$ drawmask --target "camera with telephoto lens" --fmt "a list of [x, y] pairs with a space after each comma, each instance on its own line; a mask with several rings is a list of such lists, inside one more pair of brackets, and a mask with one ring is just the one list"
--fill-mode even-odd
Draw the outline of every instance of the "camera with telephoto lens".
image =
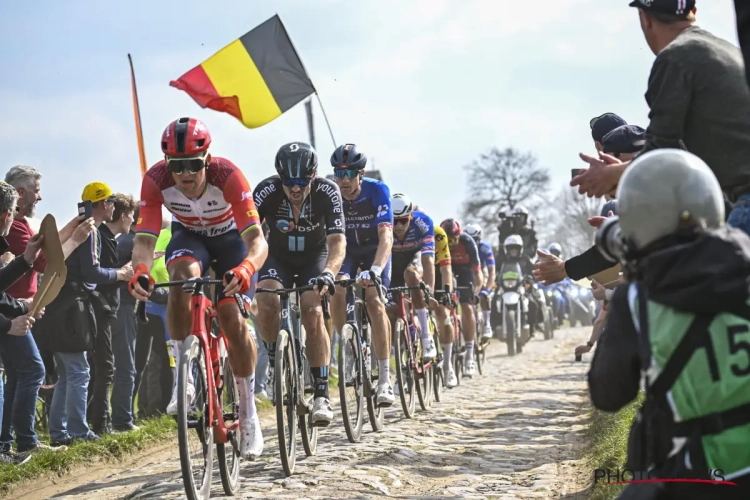
[[618, 217], [614, 216], [606, 219], [600, 227], [595, 236], [595, 244], [600, 253], [608, 260], [614, 263], [619, 263], [624, 264], [627, 260], [626, 255], [626, 249], [621, 234], [621, 230]]

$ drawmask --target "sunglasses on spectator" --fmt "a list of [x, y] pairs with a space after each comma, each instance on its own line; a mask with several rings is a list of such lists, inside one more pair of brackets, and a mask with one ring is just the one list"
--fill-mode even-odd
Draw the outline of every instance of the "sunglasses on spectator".
[[354, 179], [360, 174], [359, 170], [355, 169], [335, 169], [334, 172], [335, 177], [340, 178], [348, 177], [350, 179]]
[[169, 171], [178, 175], [186, 174], [194, 174], [199, 172], [205, 168], [207, 155], [203, 155], [198, 157], [189, 157], [185, 158], [177, 157], [172, 158], [168, 157], [165, 158]]
[[394, 225], [408, 225], [412, 217], [408, 216], [406, 217], [400, 217], [394, 218]]
[[308, 186], [312, 180], [312, 178], [282, 178], [282, 184], [285, 186], [290, 188], [294, 186], [298, 186], [303, 188]]
[[606, 116], [613, 115], [614, 113], [609, 112], [601, 115], [590, 120], [590, 129], [591, 127], [592, 131], [597, 121]]

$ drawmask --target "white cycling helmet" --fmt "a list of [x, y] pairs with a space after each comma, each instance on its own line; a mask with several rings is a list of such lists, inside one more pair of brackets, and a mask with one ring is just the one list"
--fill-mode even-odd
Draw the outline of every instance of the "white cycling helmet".
[[463, 228], [465, 232], [474, 239], [477, 240], [481, 239], [482, 235], [482, 228], [478, 224], [472, 223]]
[[510, 252], [512, 250], [517, 250], [517, 253], [512, 256], [517, 257], [521, 255], [523, 248], [523, 241], [520, 235], [515, 234], [507, 237], [505, 240], [503, 245], [505, 250], [506, 255], [511, 255]]
[[410, 216], [414, 209], [412, 201], [406, 195], [399, 193], [395, 193], [392, 197], [391, 201], [393, 214], [395, 218], [406, 217]]
[[549, 253], [559, 258], [562, 258], [562, 248], [560, 244], [555, 242], [554, 242], [549, 245], [548, 250]]

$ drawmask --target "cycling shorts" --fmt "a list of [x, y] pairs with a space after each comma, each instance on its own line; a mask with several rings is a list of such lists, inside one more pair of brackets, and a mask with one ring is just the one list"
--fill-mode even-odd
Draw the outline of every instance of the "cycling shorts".
[[283, 259], [278, 253], [274, 255], [270, 253], [260, 271], [257, 273], [259, 282], [266, 280], [273, 280], [281, 284], [283, 288], [301, 287], [313, 284], [316, 278], [322, 273], [325, 268], [328, 253], [325, 246], [311, 259], [305, 259], [304, 261]]
[[[186, 260], [197, 262], [200, 266], [201, 276], [207, 276], [209, 267], [214, 270], [216, 279], [223, 279], [224, 274], [240, 264], [247, 256], [247, 248], [239, 232], [235, 229], [220, 235], [211, 237], [198, 234], [189, 230], [179, 223], [172, 222], [172, 238], [167, 246], [165, 256], [167, 269], [175, 262]], [[224, 285], [216, 285], [215, 290], [215, 305], [222, 301], [235, 299], [225, 297], [223, 293]], [[254, 275], [251, 286], [245, 295], [252, 299], [258, 279]]]
[[[474, 273], [470, 265], [453, 265], [452, 268], [455, 280], [456, 280], [456, 285], [461, 287], [468, 286], [474, 286], [473, 280], [474, 278]], [[471, 299], [472, 293], [468, 290], [459, 290], [459, 303], [471, 303]]]
[[[344, 261], [339, 272], [339, 276], [343, 276], [347, 279], [358, 276], [358, 269], [362, 271], [371, 269], [377, 250], [377, 248], [369, 248], [347, 247], [346, 254]], [[391, 256], [382, 271], [381, 276], [382, 285], [387, 289], [390, 285], [391, 279]]]
[[420, 272], [422, 268], [421, 263], [421, 251], [416, 251], [410, 261], [402, 256], [397, 256], [392, 259], [392, 268], [390, 284], [391, 287], [400, 287], [405, 286], [404, 273], [408, 267], [413, 266]]

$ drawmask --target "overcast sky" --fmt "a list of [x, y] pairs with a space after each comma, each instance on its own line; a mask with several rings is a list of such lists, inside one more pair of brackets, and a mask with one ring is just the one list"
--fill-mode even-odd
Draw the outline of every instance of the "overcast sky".
[[[531, 149], [551, 171], [556, 189], [568, 181], [571, 169], [582, 165], [576, 153], [593, 149], [588, 122], [593, 117], [609, 110], [646, 127], [648, 109], [643, 97], [653, 57], [642, 36], [636, 10], [628, 7], [629, 0], [400, 0], [294, 0], [212, 1], [176, 0], [113, 2], [39, 0], [0, 3], [0, 148], [5, 152], [4, 171], [16, 164], [34, 165], [44, 174], [40, 217], [49, 212], [66, 220], [74, 215], [84, 184], [104, 180], [116, 191], [139, 195], [140, 177], [126, 53], [134, 57], [149, 166], [160, 159], [159, 138], [169, 121], [189, 114], [204, 120], [213, 135], [212, 153], [235, 161], [253, 185], [273, 173], [273, 158], [280, 144], [308, 138], [302, 103], [263, 128], [250, 130], [228, 115], [201, 109], [190, 97], [167, 84], [277, 12], [281, 16], [326, 107], [337, 143], [354, 142], [375, 160], [392, 192], [408, 193], [435, 220], [456, 215], [465, 195], [464, 165], [492, 146]], [[699, 1], [698, 24], [736, 44], [735, 19], [731, 0]], [[328, 173], [333, 145], [316, 102], [316, 133], [322, 173]]]

